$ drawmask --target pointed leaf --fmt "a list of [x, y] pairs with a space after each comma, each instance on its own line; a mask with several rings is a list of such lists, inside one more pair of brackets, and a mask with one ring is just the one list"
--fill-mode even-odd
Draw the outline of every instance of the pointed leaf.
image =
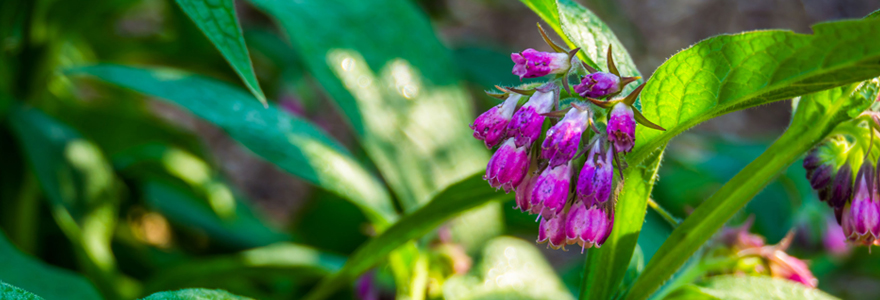
[[810, 288], [798, 283], [788, 280], [763, 276], [746, 276], [724, 275], [722, 276], [715, 276], [701, 284], [699, 289], [702, 293], [710, 295], [719, 299], [742, 300], [762, 299], [773, 300], [801, 299], [806, 300], [832, 300], [839, 299], [814, 288]]
[[233, 0], [176, 0], [177, 3], [216, 47], [243, 81], [252, 94], [263, 104], [267, 104], [266, 98], [258, 83], [239, 23], [236, 14]]
[[381, 183], [352, 157], [343, 147], [312, 124], [282, 111], [272, 104], [266, 108], [254, 102], [252, 96], [240, 90], [211, 79], [171, 70], [143, 69], [114, 65], [99, 65], [77, 69], [70, 72], [93, 75], [105, 81], [163, 99], [180, 106], [223, 129], [238, 141], [258, 155], [286, 171], [318, 186], [350, 200], [361, 209], [370, 220], [379, 224], [389, 224], [396, 215], [389, 196]]
[[44, 300], [44, 299], [34, 294], [12, 285], [8, 284], [4, 282], [0, 281], [0, 299], [7, 300]]

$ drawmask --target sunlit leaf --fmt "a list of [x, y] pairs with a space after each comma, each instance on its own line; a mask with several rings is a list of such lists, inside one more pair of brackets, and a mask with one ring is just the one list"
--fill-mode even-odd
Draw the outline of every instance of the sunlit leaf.
[[358, 276], [385, 258], [388, 254], [408, 241], [423, 235], [449, 219], [463, 212], [493, 200], [506, 200], [512, 198], [512, 194], [499, 194], [482, 179], [482, 174], [476, 174], [453, 185], [438, 194], [426, 205], [404, 217], [383, 233], [367, 242], [352, 254], [344, 267], [338, 272], [326, 278], [315, 288], [311, 291], [307, 298], [313, 300], [323, 299], [330, 296], [338, 288], [352, 281]]
[[254, 96], [265, 105], [267, 100], [257, 80], [236, 14], [233, 0], [176, 0], [177, 3], [216, 47], [233, 68]]
[[776, 176], [809, 149], [819, 142], [839, 124], [852, 118], [859, 112], [867, 108], [876, 98], [880, 80], [874, 80], [826, 90], [801, 97], [792, 118], [792, 123], [783, 135], [759, 157], [747, 166], [704, 202], [686, 219], [677, 227], [657, 252], [631, 290], [627, 299], [645, 299], [676, 271], [689, 257]]
[[756, 299], [779, 300], [797, 299], [810, 300], [832, 300], [837, 298], [827, 294], [818, 289], [810, 288], [796, 282], [788, 280], [763, 276], [744, 276], [727, 275], [723, 276], [715, 276], [705, 282], [700, 284], [699, 290], [703, 293], [720, 299], [735, 300], [749, 300]]
[[253, 300], [253, 299], [232, 294], [222, 290], [196, 289], [184, 289], [184, 290], [155, 293], [141, 300]]
[[814, 34], [800, 34], [789, 31], [771, 30], [713, 37], [700, 42], [676, 54], [657, 69], [645, 86], [640, 98], [643, 115], [667, 130], [659, 131], [639, 126], [637, 130], [636, 146], [626, 160], [631, 163], [639, 163], [675, 136], [708, 119], [734, 111], [848, 84], [880, 75], [880, 40], [872, 37], [880, 35], [880, 19], [850, 20], [816, 24], [813, 28]]
[[311, 73], [340, 108], [360, 139], [365, 150], [394, 192], [405, 210], [411, 211], [430, 200], [432, 195], [449, 185], [483, 168], [489, 156], [480, 143], [471, 137], [470, 125], [473, 116], [466, 92], [461, 86], [449, 52], [438, 40], [429, 21], [410, 1], [398, 0], [361, 1], [355, 0], [289, 1], [250, 0], [258, 7], [274, 18], [285, 32]]
[[350, 200], [365, 212], [370, 220], [379, 224], [388, 224], [396, 215], [389, 196], [382, 184], [359, 163], [337, 142], [310, 123], [281, 111], [272, 104], [266, 108], [254, 102], [252, 96], [240, 90], [214, 80], [175, 71], [142, 69], [111, 65], [101, 65], [77, 69], [71, 72], [90, 74], [108, 82], [160, 98], [183, 107], [198, 116], [220, 127], [253, 152], [286, 171], [318, 186]]
[[43, 299], [21, 290], [24, 289], [37, 294], [50, 300], [55, 299], [103, 299], [91, 282], [77, 274], [70, 271], [46, 264], [21, 252], [8, 242], [5, 236], [0, 231], [0, 299]]
[[531, 242], [509, 237], [499, 237], [489, 241], [482, 252], [481, 261], [470, 274], [454, 276], [446, 281], [443, 287], [443, 298], [448, 300], [529, 299], [574, 299], [538, 249]]

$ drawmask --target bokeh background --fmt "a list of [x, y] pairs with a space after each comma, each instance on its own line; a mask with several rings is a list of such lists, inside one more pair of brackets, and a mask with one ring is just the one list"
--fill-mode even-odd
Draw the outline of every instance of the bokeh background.
[[[276, 230], [291, 233], [301, 242], [337, 253], [349, 253], [371, 236], [364, 216], [350, 202], [315, 188], [253, 155], [220, 129], [175, 106], [159, 101], [141, 100], [146, 112], [115, 103], [117, 99], [134, 97], [129, 93], [83, 82], [71, 103], [34, 103], [109, 148], [121, 134], [165, 135], [205, 161], [218, 178], [227, 178], [229, 186]], [[668, 57], [698, 41], [719, 34], [771, 29], [810, 33], [810, 24], [838, 19], [859, 18], [880, 7], [880, 0], [621, 0], [579, 0], [607, 22], [629, 51], [637, 66], [646, 77]], [[172, 0], [104, 0], [84, 19], [75, 14], [87, 1], [57, 1], [39, 6], [52, 24], [77, 28], [64, 34], [77, 34], [59, 49], [45, 49], [85, 60], [140, 65], [168, 66], [210, 76], [237, 85], [241, 84], [227, 62]], [[763, 151], [789, 122], [791, 101], [781, 101], [767, 106], [731, 113], [701, 124], [670, 142], [653, 198], [680, 219]], [[452, 51], [455, 65], [447, 66], [462, 74], [472, 98], [473, 117], [496, 103], [482, 93], [497, 84], [512, 85], [520, 83], [511, 73], [509, 54], [529, 47], [549, 51], [534, 27], [541, 19], [518, 0], [410, 0], [428, 16], [440, 41]], [[766, 237], [770, 244], [779, 241], [792, 228], [798, 232], [791, 254], [809, 259], [822, 289], [846, 299], [875, 299], [880, 292], [880, 257], [869, 255], [867, 248], [844, 249], [832, 254], [823, 243], [830, 211], [816, 199], [798, 162], [763, 191], [733, 220], [735, 224], [754, 217], [753, 231]], [[293, 115], [304, 116], [328, 132], [360, 158], [366, 157], [339, 111], [268, 16], [243, 0], [235, 3], [257, 75], [267, 96]], [[512, 209], [513, 203], [490, 204], [441, 228], [439, 235], [449, 231], [471, 256], [479, 256], [481, 242], [504, 233], [534, 241], [538, 226], [531, 217]], [[173, 230], [166, 217], [147, 208], [129, 208], [126, 220], [136, 229], [130, 238], [159, 248], [155, 258], [182, 248], [189, 253], [208, 254], [231, 252], [237, 248], [215, 243], [204, 233]], [[68, 247], [57, 227], [43, 226], [38, 230], [59, 241], [42, 240], [27, 251], [54, 265], [75, 269], [71, 252], [60, 250]], [[578, 251], [545, 251], [544, 255], [570, 289], [575, 291], [584, 256]], [[638, 245], [648, 259], [672, 229], [654, 212], [650, 210]], [[123, 272], [137, 274], [147, 268], [139, 252], [118, 244], [120, 265], [131, 266]], [[113, 119], [130, 117], [132, 121], [116, 128], [105, 128]], [[23, 184], [26, 179], [1, 179], [8, 187]], [[10, 157], [22, 157], [16, 149], [0, 149]], [[85, 107], [82, 114], [61, 113], [73, 108]], [[6, 161], [6, 167], [21, 167], [22, 161]], [[143, 131], [157, 123], [161, 129], [159, 133]], [[54, 36], [52, 26], [45, 27], [44, 37]], [[477, 224], [481, 232], [460, 232]], [[11, 141], [10, 133], [2, 132], [0, 140]], [[21, 90], [28, 89], [27, 81], [18, 85]]]

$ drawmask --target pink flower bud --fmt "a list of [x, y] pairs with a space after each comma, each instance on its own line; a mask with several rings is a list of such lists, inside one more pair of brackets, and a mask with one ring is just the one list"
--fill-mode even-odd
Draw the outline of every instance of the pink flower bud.
[[530, 145], [539, 138], [545, 118], [542, 114], [548, 113], [554, 105], [556, 93], [555, 87], [551, 87], [545, 92], [538, 90], [532, 95], [526, 104], [516, 111], [512, 119], [507, 128], [507, 136], [515, 139], [516, 146], [519, 147]]
[[597, 204], [606, 202], [609, 198], [613, 189], [613, 156], [612, 149], [608, 149], [603, 152], [601, 142], [596, 142], [587, 157], [586, 162], [579, 175], [577, 186], [577, 195], [578, 199], [587, 205]]
[[529, 48], [520, 53], [512, 53], [511, 58], [515, 64], [512, 71], [513, 74], [519, 76], [521, 79], [526, 78], [533, 78], [545, 76], [551, 74], [565, 74], [570, 69], [570, 56], [566, 53], [560, 53], [542, 52]]
[[626, 104], [621, 102], [615, 105], [611, 111], [607, 127], [607, 131], [608, 141], [612, 142], [616, 151], [624, 153], [630, 152], [634, 146], [636, 122], [634, 118], [634, 114], [632, 108]]
[[566, 163], [574, 157], [578, 149], [583, 133], [586, 129], [589, 121], [590, 112], [587, 110], [582, 111], [576, 108], [571, 108], [562, 120], [549, 129], [542, 145], [542, 157], [549, 160], [550, 167], [554, 167]]
[[564, 213], [560, 213], [560, 214], [551, 218], [546, 218], [542, 219], [539, 228], [539, 233], [537, 243], [549, 242], [548, 246], [554, 249], [558, 249], [564, 247], [566, 244], [566, 217]]
[[496, 146], [505, 138], [507, 127], [513, 115], [521, 95], [512, 92], [503, 103], [493, 107], [479, 116], [470, 127], [474, 131], [473, 136], [479, 140], [483, 140], [485, 145], [489, 148]]
[[588, 97], [597, 98], [604, 97], [611, 94], [617, 93], [620, 89], [620, 79], [618, 76], [611, 73], [603, 72], [599, 72], [595, 73], [589, 74], [581, 79], [581, 83], [574, 86], [575, 92], [579, 94], [582, 97]]
[[867, 245], [873, 243], [880, 235], [880, 200], [876, 195], [876, 188], [873, 175], [875, 170], [870, 163], [865, 162], [860, 169], [856, 179], [855, 191], [851, 203], [846, 205], [842, 213], [841, 225], [845, 234], [850, 241]]
[[[532, 174], [529, 172], [524, 179], [521, 184], [517, 186], [515, 197], [517, 208], [524, 212], [528, 211], [531, 212], [530, 208], [533, 208], [531, 204], [531, 199], [532, 191], [538, 178], [537, 174]], [[537, 213], [541, 212], [540, 211], [540, 207], [535, 207], [533, 207], [539, 209]]]
[[491, 158], [488, 164], [485, 175], [483, 179], [488, 181], [491, 186], [497, 189], [502, 188], [508, 193], [520, 184], [528, 169], [530, 164], [528, 154], [526, 147], [517, 147], [512, 139], [507, 139]]

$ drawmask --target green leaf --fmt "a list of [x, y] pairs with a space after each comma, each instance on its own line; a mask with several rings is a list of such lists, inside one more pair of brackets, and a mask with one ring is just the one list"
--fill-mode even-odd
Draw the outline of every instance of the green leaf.
[[880, 75], [880, 40], [872, 37], [880, 36], [880, 19], [866, 20], [847, 20], [814, 25], [812, 35], [779, 30], [758, 31], [732, 35], [721, 35], [704, 40], [675, 55], [658, 68], [641, 93], [642, 114], [663, 128], [667, 131], [658, 131], [641, 126], [637, 128], [635, 149], [626, 158], [629, 163], [639, 163], [668, 142], [671, 138], [704, 121], [726, 113], [848, 84]]
[[0, 299], [7, 300], [44, 300], [44, 299], [34, 294], [12, 285], [6, 283], [0, 280]]
[[253, 152], [286, 171], [318, 186], [350, 200], [361, 209], [368, 218], [381, 227], [395, 219], [396, 214], [387, 191], [377, 179], [354, 159], [341, 145], [310, 123], [281, 111], [272, 104], [266, 108], [254, 102], [251, 95], [217, 81], [198, 76], [170, 70], [142, 69], [113, 65], [99, 65], [76, 69], [71, 72], [90, 74], [108, 82], [160, 98], [183, 107], [198, 116], [220, 127]]
[[220, 243], [241, 248], [249, 248], [263, 246], [290, 239], [287, 235], [266, 225], [252, 208], [241, 201], [235, 200], [234, 210], [233, 214], [225, 218], [217, 215], [205, 201], [201, 200], [191, 192], [157, 181], [149, 181], [142, 187], [146, 203], [166, 217], [173, 223], [184, 228], [195, 229], [205, 232], [208, 236]]
[[[547, 23], [549, 27], [558, 34], [569, 47], [573, 48], [577, 47], [564, 33], [560, 24], [560, 20], [556, 0], [519, 0], [533, 11]], [[588, 63], [595, 66], [594, 62], [587, 59]], [[586, 58], [583, 53], [579, 53], [579, 57]]]
[[300, 276], [304, 274], [325, 275], [339, 270], [345, 262], [345, 258], [340, 256], [321, 252], [310, 247], [291, 243], [279, 243], [268, 246], [249, 250], [234, 254], [201, 259], [187, 262], [159, 272], [148, 281], [146, 290], [157, 290], [190, 286], [199, 282], [206, 282], [227, 277], [251, 275], [256, 276], [263, 276], [277, 274], [287, 274], [291, 276]]
[[880, 80], [875, 79], [865, 82], [827, 90], [801, 97], [795, 110], [791, 124], [784, 134], [761, 155], [747, 166], [698, 207], [694, 212], [677, 227], [656, 253], [629, 293], [627, 299], [645, 299], [676, 271], [691, 255], [776, 176], [804, 153], [819, 142], [839, 124], [850, 119], [868, 107], [876, 98]]
[[[587, 62], [597, 69], [607, 71], [607, 55], [608, 47], [612, 47], [614, 62], [622, 76], [641, 76], [633, 61], [623, 45], [607, 25], [592, 12], [572, 0], [557, 0], [558, 13], [562, 31], [588, 58]], [[645, 80], [641, 79], [626, 86], [620, 95], [627, 95]]]
[[801, 284], [788, 280], [763, 276], [748, 276], [724, 275], [722, 276], [715, 276], [700, 285], [702, 286], [699, 290], [703, 293], [720, 299], [733, 300], [750, 300], [754, 299], [779, 300], [795, 299], [812, 300], [832, 300], [837, 298], [827, 294], [818, 289], [813, 288], [809, 288]]
[[488, 241], [482, 252], [480, 263], [467, 275], [456, 275], [448, 279], [443, 286], [443, 298], [449, 300], [530, 299], [556, 299], [560, 300], [573, 299], [556, 273], [532, 242], [510, 237], [499, 237]]
[[253, 95], [263, 104], [267, 104], [266, 98], [258, 83], [235, 11], [234, 0], [175, 0], [181, 8], [194, 22], [222, 54], [242, 80]]
[[488, 202], [496, 200], [501, 201], [511, 199], [513, 195], [499, 194], [482, 179], [482, 174], [476, 174], [448, 187], [437, 195], [426, 205], [404, 217], [380, 235], [368, 241], [352, 254], [344, 267], [337, 273], [324, 279], [305, 299], [316, 300], [328, 297], [338, 288], [350, 282], [385, 258], [388, 254], [408, 241], [429, 232], [449, 219], [463, 212]]
[[137, 292], [136, 284], [120, 274], [116, 268], [116, 261], [110, 246], [117, 219], [119, 195], [115, 174], [98, 147], [82, 137], [79, 133], [36, 109], [16, 106], [10, 116], [11, 126], [21, 142], [24, 151], [27, 155], [29, 163], [50, 205], [52, 215], [61, 230], [74, 246], [80, 266], [98, 286], [105, 295], [122, 298], [130, 296]]
[[411, 211], [422, 205], [443, 188], [475, 172], [481, 171], [488, 160], [488, 153], [480, 143], [471, 137], [472, 131], [466, 126], [474, 120], [467, 92], [461, 85], [449, 51], [439, 42], [429, 21], [409, 0], [380, 0], [370, 1], [348, 0], [290, 1], [250, 0], [258, 7], [274, 18], [284, 30], [309, 70], [344, 113], [362, 143], [363, 147], [399, 200], [404, 210]]
[[0, 231], [0, 299], [10, 299], [5, 297], [16, 294], [21, 298], [12, 297], [11, 299], [43, 299], [22, 290], [23, 289], [36, 293], [49, 299], [81, 299], [85, 300], [94, 299], [103, 299], [90, 281], [71, 271], [46, 264], [21, 252], [7, 240], [4, 234]]
[[177, 291], [159, 292], [142, 299], [143, 300], [253, 300], [253, 299], [235, 295], [222, 290], [196, 289], [184, 289]]
[[628, 167], [624, 173], [625, 183], [617, 201], [613, 229], [606, 242], [599, 248], [590, 249], [587, 254], [587, 261], [585, 265], [583, 281], [580, 291], [580, 299], [611, 299], [619, 290], [636, 247], [644, 219], [647, 206], [647, 200], [651, 193], [662, 155], [662, 151], [655, 153], [649, 161], [642, 165]]

